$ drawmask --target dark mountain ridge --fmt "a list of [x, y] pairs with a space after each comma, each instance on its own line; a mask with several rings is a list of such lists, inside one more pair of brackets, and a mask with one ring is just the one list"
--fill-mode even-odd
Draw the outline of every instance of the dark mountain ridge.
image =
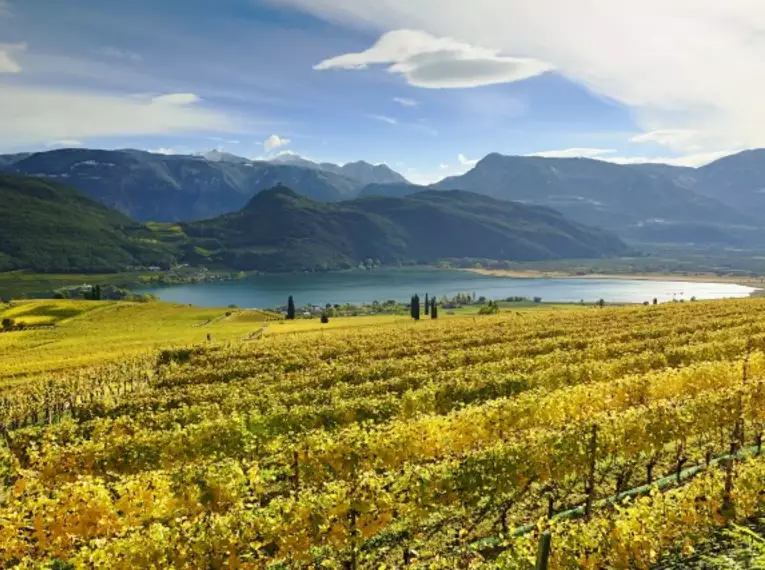
[[282, 186], [259, 193], [241, 211], [206, 221], [180, 224], [190, 241], [208, 252], [212, 262], [231, 268], [286, 271], [295, 269], [320, 270], [352, 267], [371, 258], [383, 264], [430, 263], [447, 258], [483, 258], [505, 260], [534, 260], [596, 257], [626, 253], [629, 249], [615, 236], [571, 222], [558, 213], [549, 209], [502, 201], [464, 191], [426, 191], [403, 198], [370, 197], [337, 203], [323, 203], [308, 199]]

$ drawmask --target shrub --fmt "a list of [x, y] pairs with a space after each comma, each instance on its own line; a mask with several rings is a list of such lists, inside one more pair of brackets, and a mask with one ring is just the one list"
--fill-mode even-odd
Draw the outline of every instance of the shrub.
[[500, 310], [497, 304], [492, 301], [489, 301], [489, 304], [480, 308], [478, 314], [481, 315], [486, 315], [499, 314]]
[[328, 313], [322, 313], [321, 318], [321, 323], [324, 324], [328, 324], [329, 322], [329, 316], [326, 314]]
[[6, 318], [2, 319], [2, 326], [3, 330], [7, 331], [11, 330], [15, 327], [15, 323], [14, 319], [10, 318]]

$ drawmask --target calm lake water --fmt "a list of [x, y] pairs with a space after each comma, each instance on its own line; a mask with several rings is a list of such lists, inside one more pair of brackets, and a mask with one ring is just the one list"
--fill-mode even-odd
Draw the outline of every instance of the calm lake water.
[[631, 302], [638, 303], [656, 298], [661, 302], [695, 297], [700, 300], [748, 296], [754, 288], [724, 283], [700, 283], [676, 281], [653, 281], [610, 279], [537, 279], [494, 277], [459, 271], [403, 269], [309, 274], [294, 274], [259, 276], [231, 282], [188, 284], [148, 288], [142, 288], [141, 292], [151, 293], [166, 301], [210, 307], [224, 307], [232, 304], [245, 308], [267, 308], [285, 305], [289, 295], [293, 295], [297, 306], [370, 302], [387, 300], [408, 301], [415, 292], [423, 299], [425, 294], [450, 297], [459, 292], [484, 296], [490, 299], [503, 299], [511, 296], [540, 297], [545, 301], [572, 302], [594, 302], [601, 298], [609, 302]]

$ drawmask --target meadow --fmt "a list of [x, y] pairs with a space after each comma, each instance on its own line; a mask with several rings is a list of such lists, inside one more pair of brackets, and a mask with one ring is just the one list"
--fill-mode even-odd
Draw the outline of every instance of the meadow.
[[463, 315], [418, 322], [395, 316], [285, 322], [274, 314], [164, 304], [55, 301], [20, 303], [0, 309], [0, 315], [38, 319], [41, 328], [0, 333], [0, 445], [0, 568], [533, 568], [540, 532], [552, 532], [551, 568], [651, 568], [668, 556], [689, 556], [722, 526], [758, 516], [765, 506], [765, 460], [761, 456], [765, 422], [765, 300], [749, 299], [630, 307], [538, 307], [486, 316]]

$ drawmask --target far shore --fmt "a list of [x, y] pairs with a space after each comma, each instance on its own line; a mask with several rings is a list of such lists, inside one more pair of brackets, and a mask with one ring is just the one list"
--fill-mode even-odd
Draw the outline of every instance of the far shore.
[[715, 274], [680, 274], [658, 273], [600, 273], [578, 274], [562, 271], [549, 271], [517, 269], [497, 269], [467, 268], [462, 270], [488, 276], [535, 279], [546, 278], [597, 279], [643, 280], [652, 281], [669, 281], [715, 283], [729, 283], [761, 289], [765, 289], [765, 277], [720, 276]]

